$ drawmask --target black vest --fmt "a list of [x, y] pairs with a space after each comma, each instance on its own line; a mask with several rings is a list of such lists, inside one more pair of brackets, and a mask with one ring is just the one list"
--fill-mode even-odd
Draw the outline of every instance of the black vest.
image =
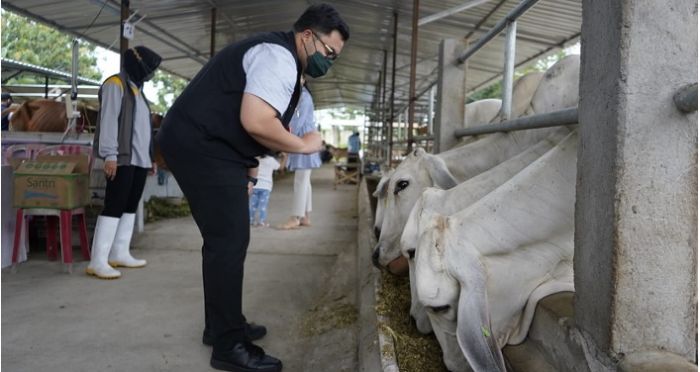
[[165, 117], [159, 138], [162, 147], [167, 148], [176, 143], [181, 150], [194, 152], [204, 156], [226, 162], [230, 161], [248, 167], [258, 166], [255, 157], [271, 151], [256, 141], [245, 131], [240, 120], [241, 103], [246, 83], [246, 76], [243, 66], [243, 57], [250, 48], [262, 43], [272, 43], [280, 45], [290, 51], [297, 63], [296, 85], [286, 111], [277, 115], [286, 129], [295, 111], [300, 95], [301, 64], [297, 55], [293, 32], [274, 32], [260, 34], [232, 44], [218, 52], [196, 75], [177, 99]]

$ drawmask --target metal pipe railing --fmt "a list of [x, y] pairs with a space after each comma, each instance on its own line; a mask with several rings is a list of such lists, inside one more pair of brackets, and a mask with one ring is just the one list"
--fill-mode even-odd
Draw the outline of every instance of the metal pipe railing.
[[461, 55], [457, 59], [457, 63], [460, 64], [464, 63], [469, 57], [475, 53], [492, 39], [498, 35], [501, 31], [505, 29], [508, 23], [514, 21], [536, 3], [539, 1], [537, 0], [524, 0], [512, 10], [502, 19], [486, 34], [476, 42], [473, 46], [469, 48]]
[[458, 129], [454, 132], [455, 138], [500, 132], [505, 132], [519, 130], [533, 129], [560, 126], [569, 125], [578, 123], [578, 107], [574, 107], [563, 110], [513, 119], [497, 124], [491, 124], [481, 125], [474, 127]]
[[697, 111], [698, 97], [698, 82], [691, 84], [687, 85], [681, 88], [674, 94], [673, 99], [676, 106], [680, 111], [685, 113], [689, 113]]
[[507, 22], [504, 57], [504, 67], [502, 93], [502, 102], [500, 112], [500, 117], [502, 121], [509, 120], [510, 118], [512, 102], [513, 78], [514, 72], [517, 24], [516, 20]]
[[18, 144], [30, 144], [34, 143], [47, 144], [64, 144], [87, 145], [92, 146], [94, 138], [94, 134], [90, 133], [82, 133], [76, 136], [71, 135], [62, 140], [63, 134], [62, 132], [17, 132], [7, 131], [2, 134], [1, 142], [3, 145]]

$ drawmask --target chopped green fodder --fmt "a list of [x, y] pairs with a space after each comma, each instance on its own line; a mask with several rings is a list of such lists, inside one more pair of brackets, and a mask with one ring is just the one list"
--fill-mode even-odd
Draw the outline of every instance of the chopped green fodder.
[[308, 337], [320, 335], [334, 329], [339, 329], [348, 327], [356, 323], [358, 317], [357, 310], [354, 305], [347, 303], [333, 303], [326, 305], [317, 305], [306, 313], [301, 323], [301, 332], [304, 337]]
[[[381, 276], [381, 285], [376, 307], [377, 314], [387, 317], [388, 324], [382, 324], [383, 330], [389, 337], [393, 338], [397, 361], [401, 372], [448, 372], [442, 361], [442, 351], [433, 334], [425, 335], [419, 333], [410, 317], [410, 285], [408, 277], [398, 277], [382, 271]], [[386, 347], [381, 350], [383, 355], [390, 353], [390, 349]]]
[[144, 203], [145, 218], [145, 222], [154, 222], [159, 220], [189, 216], [191, 213], [189, 206], [186, 200], [187, 199], [161, 198], [152, 197], [149, 201]]

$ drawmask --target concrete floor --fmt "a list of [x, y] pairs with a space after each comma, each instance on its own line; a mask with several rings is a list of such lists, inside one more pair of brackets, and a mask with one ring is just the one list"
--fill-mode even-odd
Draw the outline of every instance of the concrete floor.
[[[147, 224], [146, 231], [133, 240], [133, 252], [136, 257], [148, 259], [149, 265], [143, 269], [122, 269], [122, 279], [112, 281], [96, 280], [83, 274], [88, 262], [76, 262], [73, 275], [63, 273], [61, 264], [47, 261], [43, 247], [35, 248], [16, 273], [2, 270], [2, 370], [7, 371], [208, 371], [210, 348], [200, 344], [203, 321], [203, 299], [201, 283], [201, 239], [193, 220], [188, 217]], [[248, 320], [267, 325], [270, 334], [259, 342], [269, 353], [282, 359], [287, 371], [307, 371], [309, 363], [304, 358], [317, 342], [300, 336], [300, 323], [306, 312], [318, 304], [338, 273], [331, 273], [338, 256], [342, 252], [351, 253], [356, 246], [357, 232], [357, 187], [350, 185], [332, 189], [332, 168], [327, 166], [313, 173], [314, 200], [313, 227], [290, 231], [280, 231], [269, 228], [253, 228], [246, 266], [243, 307]], [[275, 184], [269, 205], [270, 221], [274, 224], [284, 222], [290, 210], [293, 177], [287, 176]], [[353, 370], [355, 338], [351, 336], [344, 348], [348, 365], [344, 369]], [[73, 257], [81, 258], [77, 248]]]

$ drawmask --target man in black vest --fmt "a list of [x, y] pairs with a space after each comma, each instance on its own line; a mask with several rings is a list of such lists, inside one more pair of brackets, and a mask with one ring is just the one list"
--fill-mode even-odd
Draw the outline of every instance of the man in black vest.
[[283, 364], [250, 342], [267, 334], [264, 327], [247, 323], [241, 308], [244, 261], [249, 241], [248, 192], [256, 182], [257, 156], [273, 151], [297, 153], [312, 153], [320, 150], [322, 140], [316, 131], [299, 138], [288, 132], [288, 125], [300, 97], [300, 79], [302, 72], [315, 78], [324, 75], [341, 51], [349, 36], [348, 26], [333, 7], [319, 3], [308, 8], [295, 23], [292, 31], [260, 34], [227, 46], [210, 60], [192, 80], [167, 113], [157, 139], [166, 162], [184, 193], [203, 238], [203, 274], [205, 301], [205, 326], [203, 342], [214, 346], [210, 365], [217, 369], [231, 371], [280, 371]]

